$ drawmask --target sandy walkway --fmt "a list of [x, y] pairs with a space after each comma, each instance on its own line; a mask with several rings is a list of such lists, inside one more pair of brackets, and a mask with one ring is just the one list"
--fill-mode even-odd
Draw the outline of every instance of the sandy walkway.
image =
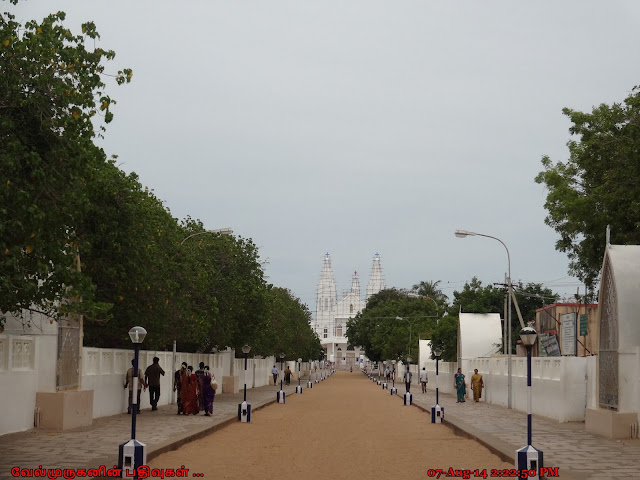
[[392, 396], [360, 373], [338, 372], [328, 380], [314, 386], [311, 390], [304, 388], [302, 395], [290, 395], [285, 405], [275, 404], [252, 413], [252, 422], [248, 424], [234, 424], [212, 435], [160, 456], [149, 463], [151, 468], [178, 468], [182, 465], [189, 469], [189, 474], [202, 473], [205, 478], [250, 480], [272, 478], [280, 480], [323, 479], [426, 479], [429, 469], [471, 469], [470, 478], [476, 478], [472, 470], [485, 468], [489, 477], [492, 469], [513, 469], [513, 465], [503, 462], [484, 447], [471, 440], [454, 435], [446, 426], [431, 424], [429, 415], [414, 407], [404, 407], [401, 397]]

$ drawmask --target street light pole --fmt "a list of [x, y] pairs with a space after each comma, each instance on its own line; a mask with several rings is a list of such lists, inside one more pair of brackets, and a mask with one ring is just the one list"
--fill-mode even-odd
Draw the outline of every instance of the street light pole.
[[433, 353], [436, 358], [436, 403], [431, 409], [431, 423], [441, 423], [444, 416], [444, 407], [439, 406], [439, 390], [438, 383], [439, 377], [438, 364], [439, 358], [442, 352], [438, 346], [433, 349]]
[[141, 344], [146, 336], [147, 332], [143, 327], [137, 326], [130, 329], [128, 333], [131, 340], [134, 345], [134, 357], [132, 369], [131, 412], [132, 416], [131, 433], [131, 438], [129, 441], [119, 445], [119, 450], [118, 467], [128, 476], [138, 477], [137, 468], [146, 464], [146, 444], [140, 442], [135, 439], [136, 433], [136, 414], [139, 406], [137, 396], [138, 389], [139, 355], [139, 348]]
[[405, 374], [405, 382], [406, 392], [404, 396], [404, 406], [412, 405], [412, 394], [410, 393], [411, 377], [410, 366], [413, 359], [410, 355], [406, 357], [407, 362], [407, 366]]
[[412, 328], [412, 323], [410, 319], [398, 316], [397, 315], [396, 320], [404, 320], [408, 322], [409, 324], [409, 331], [410, 329], [409, 336], [409, 355], [411, 355], [411, 348]]
[[250, 352], [251, 348], [250, 346], [245, 344], [242, 348], [245, 357], [244, 368], [244, 399], [242, 403], [238, 405], [238, 420], [244, 423], [250, 423], [251, 419], [251, 406], [246, 400], [247, 396], [246, 395], [246, 377], [248, 357], [248, 353]]
[[462, 230], [455, 230], [455, 236], [459, 238], [464, 238], [467, 236], [480, 236], [496, 240], [502, 244], [507, 252], [508, 264], [508, 277], [507, 281], [508, 285], [508, 331], [507, 335], [508, 361], [508, 408], [512, 409], [512, 336], [512, 318], [511, 309], [512, 287], [510, 264], [510, 254], [506, 245], [503, 241], [496, 237], [484, 234]]
[[390, 394], [393, 395], [394, 395], [397, 393], [397, 389], [395, 387], [395, 382], [396, 364], [396, 360], [391, 360], [393, 372], [392, 370], [392, 389], [390, 390]]
[[280, 390], [277, 394], [277, 402], [280, 403], [284, 404], [285, 402], [285, 393], [283, 390], [283, 362], [285, 355], [284, 351], [283, 353], [282, 351], [279, 355], [281, 361], [280, 378], [281, 379], [280, 384]]
[[528, 445], [516, 452], [516, 462], [515, 466], [520, 470], [536, 470], [536, 476], [529, 476], [529, 478], [540, 479], [540, 471], [543, 466], [543, 452], [532, 447], [532, 397], [531, 374], [531, 350], [537, 339], [537, 333], [535, 329], [531, 327], [525, 327], [520, 331], [520, 335], [522, 342], [527, 350], [527, 433]]
[[223, 229], [207, 230], [203, 231], [194, 233], [190, 235], [183, 239], [180, 245], [184, 244], [187, 240], [193, 237], [205, 234], [210, 234], [231, 235], [234, 231], [230, 228], [221, 228]]
[[301, 381], [300, 377], [301, 375], [301, 366], [302, 358], [298, 358], [297, 360], [298, 364], [298, 385], [296, 388], [296, 394], [302, 394], [302, 388], [300, 383]]

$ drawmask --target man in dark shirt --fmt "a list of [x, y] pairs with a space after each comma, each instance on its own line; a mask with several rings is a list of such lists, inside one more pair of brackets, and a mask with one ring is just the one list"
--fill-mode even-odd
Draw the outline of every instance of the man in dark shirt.
[[164, 376], [165, 372], [159, 364], [159, 358], [154, 356], [152, 365], [148, 366], [145, 372], [145, 380], [149, 388], [150, 402], [152, 406], [152, 410], [158, 410], [157, 405], [160, 394], [160, 375]]
[[185, 371], [186, 373], [187, 366], [187, 362], [182, 362], [181, 369], [175, 372], [174, 377], [174, 383], [173, 390], [177, 392], [177, 402], [178, 410], [177, 414], [183, 414], [183, 406], [181, 400], [181, 395], [182, 376]]

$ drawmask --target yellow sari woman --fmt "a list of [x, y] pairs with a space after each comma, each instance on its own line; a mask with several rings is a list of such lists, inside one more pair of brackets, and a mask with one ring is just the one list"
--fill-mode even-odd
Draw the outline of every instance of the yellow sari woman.
[[471, 378], [471, 385], [474, 397], [474, 402], [478, 402], [481, 397], [482, 391], [483, 385], [484, 387], [482, 375], [478, 374], [478, 369], [474, 369], [474, 374]]

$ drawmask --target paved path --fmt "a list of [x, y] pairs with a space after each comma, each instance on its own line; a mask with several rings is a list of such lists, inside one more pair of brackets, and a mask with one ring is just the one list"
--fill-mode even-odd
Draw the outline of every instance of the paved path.
[[[543, 452], [545, 467], [558, 467], [562, 479], [592, 479], [605, 480], [640, 479], [640, 439], [614, 440], [588, 433], [583, 422], [559, 423], [548, 418], [534, 416], [532, 422], [532, 444]], [[515, 451], [527, 445], [527, 414], [482, 402], [475, 403], [472, 398], [464, 403], [456, 403], [456, 395], [439, 394], [439, 404], [445, 407], [444, 422], [459, 433], [475, 438], [504, 459], [515, 460]], [[430, 407], [435, 404], [435, 387], [431, 385], [426, 394], [422, 394], [420, 386], [412, 386], [414, 404], [430, 412]], [[400, 388], [396, 386], [400, 395], [405, 393], [404, 383]]]
[[[38, 429], [0, 436], [0, 478], [11, 478], [10, 472], [12, 467], [34, 468], [39, 467], [93, 468], [103, 465], [110, 467], [117, 463], [117, 447], [130, 438], [131, 417], [126, 414], [96, 419], [92, 426], [63, 432]], [[546, 467], [559, 467], [560, 478], [569, 480], [588, 479], [616, 480], [640, 478], [640, 439], [613, 440], [587, 433], [583, 423], [560, 423], [540, 417], [533, 417], [533, 444], [544, 452], [544, 462]], [[516, 450], [526, 445], [526, 414], [481, 402], [468, 401], [463, 404], [456, 404], [454, 395], [440, 394], [440, 404], [445, 407], [445, 423], [459, 433], [475, 438], [508, 461], [513, 461]], [[236, 420], [238, 403], [242, 401], [242, 393], [216, 395], [213, 417], [175, 415], [175, 406], [161, 406], [158, 411], [143, 410], [137, 421], [137, 437], [147, 443], [149, 459], [195, 438], [201, 437]], [[265, 405], [275, 402], [276, 386], [267, 386], [248, 390], [248, 398], [254, 411]], [[414, 405], [428, 410], [435, 402], [435, 393], [431, 385], [427, 394], [418, 393], [421, 388], [414, 386]], [[371, 394], [389, 395], [372, 381]], [[289, 396], [296, 388], [292, 385], [284, 388]], [[400, 394], [404, 393], [404, 385], [397, 385]]]

